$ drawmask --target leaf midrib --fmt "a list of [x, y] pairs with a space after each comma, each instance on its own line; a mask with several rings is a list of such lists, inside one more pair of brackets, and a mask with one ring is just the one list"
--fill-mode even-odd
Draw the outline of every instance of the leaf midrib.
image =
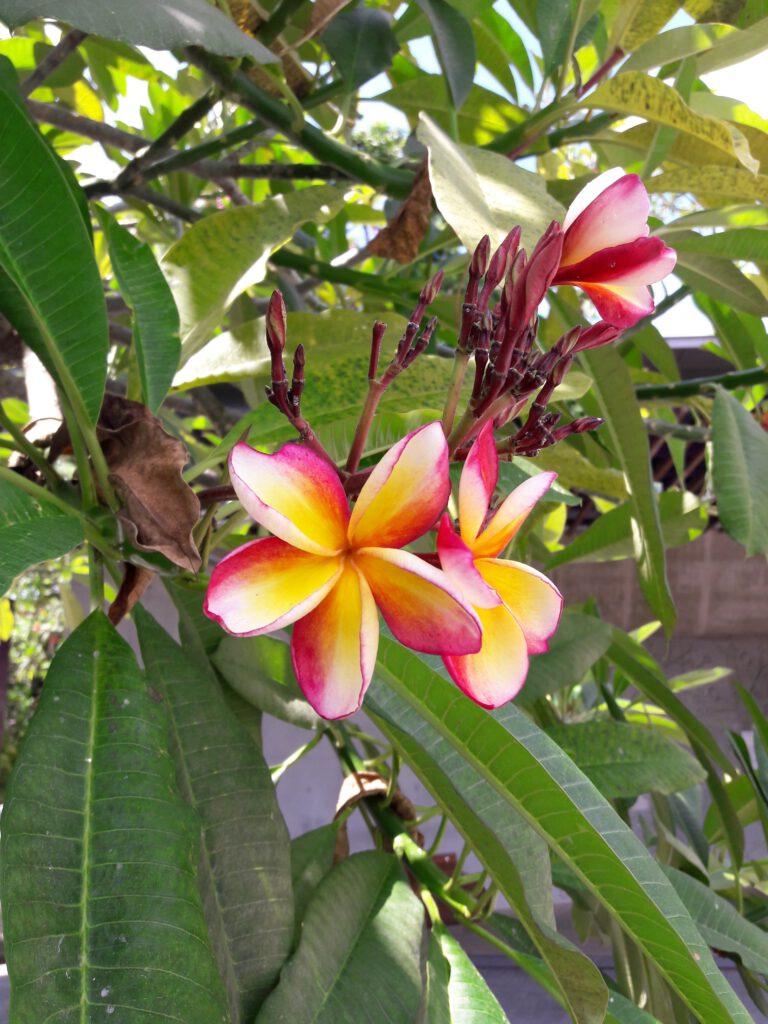
[[[88, 978], [90, 974], [90, 967], [88, 959], [88, 907], [90, 884], [91, 845], [93, 838], [93, 816], [94, 760], [96, 737], [97, 713], [102, 681], [102, 658], [94, 658], [93, 663], [91, 713], [90, 714], [85, 777], [85, 796], [83, 810], [83, 837], [81, 915], [80, 925], [81, 947], [81, 979], [80, 1020], [81, 1024], [88, 1024]], [[93, 655], [100, 653], [97, 645]]]

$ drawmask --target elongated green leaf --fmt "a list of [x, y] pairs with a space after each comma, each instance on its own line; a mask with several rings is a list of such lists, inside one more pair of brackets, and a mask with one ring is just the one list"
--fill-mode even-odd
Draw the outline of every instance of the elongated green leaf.
[[323, 721], [306, 701], [296, 682], [292, 668], [289, 645], [274, 638], [265, 636], [248, 638], [224, 637], [212, 659], [213, 663], [226, 681], [242, 698], [261, 710], [299, 727], [315, 730], [323, 726]]
[[611, 36], [612, 44], [620, 47], [625, 52], [632, 52], [650, 39], [654, 38], [676, 12], [679, 6], [678, 0], [626, 0], [617, 6], [615, 18], [611, 27]]
[[609, 720], [597, 721], [548, 727], [547, 733], [571, 758], [606, 798], [633, 797], [652, 791], [667, 794], [687, 789], [705, 780], [706, 774], [694, 757], [684, 749], [651, 728]]
[[[106, 307], [89, 234], [65, 172], [14, 94], [2, 86], [0, 90], [0, 308], [58, 381], [72, 402], [92, 423], [96, 421], [105, 385], [108, 342]], [[0, 65], [8, 72], [7, 58], [0, 58]]]
[[554, 635], [550, 640], [548, 651], [531, 659], [528, 676], [524, 687], [516, 699], [518, 704], [525, 706], [535, 700], [579, 682], [596, 661], [604, 655], [611, 641], [611, 627], [600, 619], [573, 611], [566, 610]]
[[402, 1024], [416, 1018], [421, 998], [420, 952], [423, 928], [423, 908], [405, 880], [398, 860], [394, 856], [372, 851], [354, 855], [338, 864], [321, 883], [306, 911], [298, 949], [284, 967], [277, 987], [268, 997], [256, 1019], [256, 1024], [358, 1024], [361, 1005], [377, 1024]]
[[697, 880], [682, 872], [671, 867], [665, 867], [665, 872], [697, 925], [704, 939], [714, 948], [737, 954], [746, 968], [768, 976], [768, 933], [744, 918], [728, 900]]
[[752, 204], [739, 204], [716, 209], [704, 210], [683, 216], [666, 224], [658, 233], [671, 238], [675, 232], [689, 229], [693, 227], [725, 227], [737, 229], [768, 226], [768, 210], [761, 207], [756, 207]]
[[536, 6], [539, 39], [541, 43], [545, 74], [550, 77], [555, 70], [562, 63], [573, 20], [572, 11], [570, 0], [540, 0]]
[[531, 463], [538, 471], [545, 470], [555, 471], [558, 475], [558, 483], [570, 489], [576, 489], [619, 501], [623, 501], [629, 496], [623, 474], [615, 469], [597, 466], [568, 443], [561, 443], [556, 446], [543, 450]]
[[150, 679], [166, 700], [171, 723], [172, 746], [181, 791], [198, 814], [202, 828], [199, 875], [207, 919], [221, 975], [225, 982], [232, 1024], [250, 1024], [265, 995], [274, 984], [290, 948], [293, 931], [293, 901], [290, 880], [290, 856], [287, 830], [280, 813], [268, 768], [258, 747], [226, 704], [216, 680], [201, 660], [189, 657], [140, 606], [135, 614], [142, 655]]
[[90, 34], [162, 50], [196, 44], [212, 52], [228, 56], [248, 56], [262, 63], [274, 62], [277, 58], [264, 46], [242, 32], [216, 8], [202, 0], [166, 0], [161, 5], [152, 0], [137, 0], [128, 4], [106, 4], [98, 0], [0, 0], [0, 20], [13, 28], [39, 18], [50, 18], [61, 21]]
[[704, 166], [689, 167], [665, 171], [648, 179], [645, 183], [648, 192], [656, 194], [670, 192], [679, 193], [692, 192], [698, 196], [722, 198], [730, 202], [742, 200], [758, 200], [768, 203], [768, 175], [753, 174], [741, 167], [731, 167], [713, 164]]
[[[513, 704], [490, 714], [480, 708], [416, 656], [383, 637], [378, 662], [378, 676], [495, 790], [496, 794], [526, 818], [653, 961], [659, 971], [698, 1017], [712, 1024], [749, 1024], [749, 1015], [720, 974], [686, 910], [650, 854], [573, 763]], [[384, 688], [381, 684], [371, 691], [376, 695]]]
[[[602, 561], [633, 557], [635, 553], [631, 508], [629, 503], [625, 503], [602, 514], [583, 533], [578, 535], [561, 551], [556, 553], [547, 564], [548, 569], [578, 561]], [[658, 504], [659, 518], [664, 545], [667, 549], [686, 544], [702, 534], [707, 527], [709, 518], [707, 506], [702, 504], [698, 498], [689, 492], [668, 491], [660, 494]]]
[[431, 936], [438, 945], [447, 965], [448, 1024], [508, 1024], [508, 1019], [495, 996], [456, 938], [441, 923], [437, 922], [432, 925]]
[[124, 298], [134, 311], [133, 342], [141, 386], [141, 399], [153, 412], [157, 410], [169, 389], [180, 358], [179, 316], [172, 294], [149, 246], [135, 237], [104, 209], [100, 208], [98, 214], [108, 245], [112, 267]]
[[450, 1008], [448, 1000], [448, 989], [450, 973], [450, 967], [434, 934], [430, 931], [428, 941], [426, 961], [424, 967], [424, 987], [421, 1008], [417, 1024], [452, 1024]]
[[[502, 50], [507, 64], [514, 66], [530, 89], [533, 88], [533, 75], [529, 53], [520, 35], [514, 30], [509, 21], [492, 7], [484, 7], [477, 18], [475, 24], [481, 24], [486, 35], [494, 39]], [[515, 96], [515, 90], [511, 90], [511, 94]]]
[[628, 115], [636, 115], [658, 124], [665, 125], [700, 139], [743, 163], [747, 169], [754, 174], [759, 165], [749, 153], [749, 148], [743, 136], [730, 124], [695, 113], [684, 101], [676, 90], [659, 79], [638, 71], [627, 71], [601, 85], [581, 103], [585, 106], [609, 110]]
[[333, 18], [323, 34], [323, 41], [349, 91], [353, 91], [390, 66], [394, 55], [398, 50], [398, 43], [393, 31], [391, 16], [385, 10], [360, 8], [350, 11], [344, 11]]
[[721, 41], [718, 46], [698, 58], [699, 74], [705, 74], [744, 61], [768, 48], [768, 18], [763, 18], [748, 28], [729, 36]]
[[232, 301], [247, 288], [263, 280], [269, 255], [289, 241], [298, 226], [310, 219], [318, 223], [332, 216], [343, 203], [344, 188], [335, 186], [315, 186], [291, 193], [270, 197], [251, 207], [239, 207], [211, 215], [193, 225], [164, 255], [160, 265], [176, 299], [181, 321], [182, 359], [186, 360], [212, 336]]
[[318, 886], [332, 868], [338, 833], [336, 825], [331, 824], [318, 827], [292, 840], [290, 849], [292, 886], [294, 895], [296, 934], [298, 939], [300, 926], [309, 903]]
[[645, 71], [708, 50], [729, 36], [739, 31], [732, 26], [717, 24], [695, 24], [674, 28], [654, 36], [637, 49], [622, 66], [622, 71]]
[[418, 5], [428, 17], [441, 68], [446, 79], [454, 106], [456, 110], [461, 108], [472, 87], [475, 73], [475, 48], [471, 25], [460, 11], [445, 0], [417, 0]]
[[48, 502], [39, 502], [9, 483], [0, 480], [0, 597], [8, 590], [16, 576], [39, 562], [65, 554], [84, 540], [83, 523], [74, 515], [70, 515]]
[[547, 194], [544, 178], [518, 167], [502, 155], [455, 143], [426, 115], [422, 115], [417, 133], [419, 140], [428, 148], [430, 179], [438, 209], [470, 252], [484, 234], [490, 235], [492, 246], [497, 246], [515, 225], [520, 224], [523, 229], [522, 244], [530, 249], [552, 219], [562, 219], [564, 212], [562, 207]]
[[676, 233], [674, 243], [676, 250], [688, 252], [699, 253], [721, 259], [764, 263], [768, 262], [768, 232], [759, 228], [743, 228], [745, 229], [725, 231], [721, 233], [705, 235]]
[[651, 472], [648, 442], [628, 369], [616, 351], [610, 348], [583, 353], [583, 358], [594, 381], [593, 389], [606, 422], [614, 451], [623, 469], [630, 496], [629, 501], [632, 514], [634, 551], [641, 589], [656, 617], [660, 619], [668, 633], [672, 630], [677, 615], [666, 575], [665, 554]]
[[13, 983], [10, 1016], [16, 1024], [39, 1024], [43, 1021], [139, 1020], [148, 1022], [168, 1021], [169, 1012], [187, 1024], [225, 1024], [226, 1003], [212, 955], [195, 880], [196, 831], [193, 815], [175, 790], [173, 760], [167, 754], [167, 724], [161, 703], [153, 700], [129, 647], [100, 612], [94, 612], [61, 647], [50, 669], [39, 706], [11, 780], [2, 820], [2, 889], [6, 950]]
[[768, 332], [761, 318], [738, 312], [726, 304], [719, 303], [708, 295], [696, 293], [694, 297], [695, 302], [710, 320], [716, 332], [718, 340], [735, 366], [745, 369], [753, 368], [758, 360], [768, 364]]
[[722, 389], [717, 390], [712, 417], [713, 439], [713, 480], [719, 516], [728, 533], [744, 547], [748, 555], [768, 552], [768, 434], [734, 396]]

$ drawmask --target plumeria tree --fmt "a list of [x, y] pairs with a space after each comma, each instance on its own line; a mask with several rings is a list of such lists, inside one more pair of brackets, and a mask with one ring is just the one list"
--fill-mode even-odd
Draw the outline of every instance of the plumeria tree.
[[[753, 1016], [719, 970], [730, 959], [755, 1007], [765, 1011], [768, 955], [765, 860], [745, 852], [744, 827], [768, 828], [768, 722], [758, 700], [740, 691], [755, 730], [752, 750], [738, 733], [726, 752], [679, 694], [702, 679], [670, 680], [642, 643], [654, 627], [628, 635], [594, 599], [577, 605], [554, 570], [567, 563], [631, 557], [650, 620], [672, 634], [676, 609], [665, 571], [666, 551], [720, 525], [751, 554], [768, 551], [768, 444], [760, 411], [767, 377], [764, 122], [749, 108], [715, 93], [706, 75], [760, 51], [768, 22], [758, 3], [447, 3], [370, 4], [179, 0], [172, 5], [0, 0], [0, 18], [13, 32], [0, 46], [0, 306], [8, 397], [1, 402], [0, 683], [6, 693], [13, 632], [28, 626], [30, 568], [57, 558], [68, 634], [55, 653], [4, 795], [0, 878], [13, 1024], [78, 1021], [268, 1024], [279, 1021], [499, 1022], [507, 1017], [458, 940], [471, 931], [533, 977], [578, 1024], [746, 1024]], [[316, 830], [289, 838], [275, 790], [279, 780], [322, 742], [339, 764], [339, 805]], [[685, 380], [653, 317], [694, 300], [713, 325], [712, 347], [729, 366], [715, 377]], [[270, 768], [261, 744], [271, 716], [308, 731], [305, 744]], [[380, 100], [405, 115], [402, 134], [373, 128], [360, 114], [375, 82]], [[575, 941], [596, 934], [611, 947], [614, 968], [604, 973]], [[350, 854], [346, 822], [357, 813], [367, 822], [372, 848]], [[575, 934], [555, 915], [554, 886], [571, 897]], [[176, 622], [170, 633], [148, 611], [149, 584]], [[689, 469], [694, 444], [709, 473], [695, 489]], [[673, 482], [653, 478], [662, 445], [674, 469]], [[408, 793], [415, 775], [433, 803], [417, 808]], [[68, 582], [85, 565], [81, 601]]]

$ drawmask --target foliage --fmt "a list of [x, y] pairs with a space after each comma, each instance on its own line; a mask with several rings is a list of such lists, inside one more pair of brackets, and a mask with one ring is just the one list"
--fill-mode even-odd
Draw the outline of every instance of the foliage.
[[[723, 979], [711, 950], [735, 962], [754, 1005], [766, 1012], [768, 981], [766, 860], [746, 860], [744, 829], [768, 830], [768, 727], [762, 707], [742, 691], [756, 737], [752, 749], [735, 733], [728, 751], [686, 705], [687, 687], [732, 684], [723, 669], [670, 680], [643, 644], [651, 629], [625, 634], [591, 602], [567, 607], [548, 650], [532, 657], [526, 684], [513, 702], [489, 712], [457, 690], [436, 658], [406, 650], [383, 634], [365, 721], [325, 722], [298, 689], [286, 636], [228, 637], [202, 613], [206, 580], [225, 555], [256, 536], [230, 485], [226, 459], [239, 440], [267, 453], [294, 439], [329, 459], [353, 501], [383, 454], [416, 427], [443, 418], [455, 492], [481, 393], [473, 367], [497, 356], [487, 335], [518, 281], [530, 281], [538, 338], [520, 359], [520, 400], [501, 429], [498, 499], [542, 468], [560, 477], [517, 535], [515, 556], [550, 567], [631, 558], [653, 620], [671, 634], [677, 619], [666, 554], [717, 525], [750, 554], [768, 554], [768, 334], [767, 122], [743, 103], [718, 95], [707, 75], [768, 49], [768, 11], [763, 3], [514, 1], [509, 7], [435, 0], [383, 3], [176, 0], [169, 4], [0, 0], [0, 21], [15, 31], [0, 46], [0, 341], [33, 350], [55, 382], [60, 406], [42, 426], [12, 397], [0, 405], [0, 591], [0, 680], [5, 695], [3, 777], [16, 760], [4, 803], [1, 883], [13, 1022], [78, 1019], [268, 1022], [286, 1019], [412, 1022], [504, 1022], [504, 1012], [444, 921], [450, 918], [491, 942], [562, 1004], [574, 1022], [749, 1022], [751, 1016]], [[619, 337], [589, 333], [569, 378], [554, 373], [574, 326], [596, 318], [583, 292], [520, 267], [511, 230], [519, 223], [527, 255], [597, 174], [618, 165], [641, 178], [653, 201], [650, 244], [677, 250], [676, 280], [654, 287], [658, 313], [694, 300], [713, 325], [708, 346], [728, 367], [716, 377], [688, 381], [650, 313]], [[336, 751], [346, 788], [337, 819], [290, 842], [275, 791], [277, 780], [320, 741]], [[607, 976], [557, 929], [552, 886], [569, 892], [578, 935], [599, 934], [612, 948], [616, 977]], [[305, 731], [306, 743], [270, 772], [261, 749], [261, 724], [273, 716]], [[180, 647], [139, 605], [151, 579], [161, 579], [179, 613]], [[452, 876], [441, 871], [442, 825], [428, 848], [421, 826], [436, 814], [466, 842]], [[377, 849], [348, 855], [345, 819], [361, 812]], [[417, 811], [399, 788], [402, 763], [424, 783], [433, 805]], [[367, 118], [366, 103], [374, 91], [411, 133]], [[73, 570], [89, 580], [91, 612], [86, 619], [70, 588]], [[142, 665], [114, 627], [131, 614], [138, 631]], [[299, 343], [290, 381], [282, 359]], [[498, 892], [514, 916], [493, 912]]]

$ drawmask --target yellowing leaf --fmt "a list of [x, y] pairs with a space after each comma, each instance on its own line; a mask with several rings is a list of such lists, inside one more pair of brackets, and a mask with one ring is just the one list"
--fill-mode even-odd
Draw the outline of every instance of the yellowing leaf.
[[724, 197], [730, 200], [737, 199], [757, 200], [768, 203], [768, 176], [751, 174], [742, 168], [717, 166], [701, 166], [668, 171], [652, 177], [645, 182], [648, 191], [654, 193], [674, 192], [679, 193], [693, 192], [698, 195]]
[[10, 600], [3, 597], [0, 601], [0, 642], [7, 642], [11, 636], [14, 620], [13, 612], [12, 612]]

